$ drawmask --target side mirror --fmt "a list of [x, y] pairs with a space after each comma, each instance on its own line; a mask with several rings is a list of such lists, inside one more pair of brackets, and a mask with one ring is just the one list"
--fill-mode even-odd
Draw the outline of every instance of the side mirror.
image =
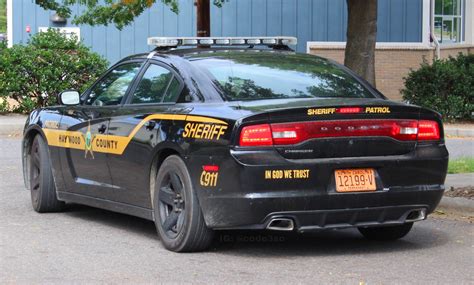
[[72, 90], [68, 90], [70, 91], [65, 91], [59, 94], [59, 103], [65, 105], [70, 106], [74, 105], [78, 105], [80, 102], [80, 96], [79, 92]]

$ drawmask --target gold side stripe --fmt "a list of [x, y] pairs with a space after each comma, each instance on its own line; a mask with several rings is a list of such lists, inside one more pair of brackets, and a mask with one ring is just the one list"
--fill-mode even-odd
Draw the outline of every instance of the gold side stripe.
[[227, 125], [225, 121], [206, 117], [178, 114], [154, 114], [146, 117], [134, 128], [128, 136], [122, 136], [98, 134], [93, 134], [89, 145], [89, 149], [87, 149], [86, 138], [86, 134], [78, 131], [68, 131], [53, 129], [43, 129], [45, 135], [48, 143], [51, 146], [84, 150], [90, 150], [93, 152], [108, 153], [121, 155], [124, 151], [130, 142], [143, 125], [149, 121], [157, 119], [160, 120], [166, 120], [185, 121], [207, 123]]
[[211, 123], [227, 125], [228, 124], [224, 121], [223, 121], [216, 119], [206, 117], [196, 116], [187, 116], [186, 121], [196, 122], [207, 123]]
[[53, 146], [69, 148], [85, 150], [85, 140], [83, 132], [73, 131], [68, 131], [53, 129], [42, 129], [45, 135], [49, 146]]

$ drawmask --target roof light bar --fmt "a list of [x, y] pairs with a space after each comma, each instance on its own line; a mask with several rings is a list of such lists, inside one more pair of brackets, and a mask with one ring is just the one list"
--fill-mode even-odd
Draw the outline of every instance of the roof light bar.
[[234, 38], [230, 40], [231, 44], [234, 45], [245, 45], [246, 43], [245, 39], [239, 38]]
[[148, 45], [159, 47], [171, 47], [184, 46], [207, 45], [217, 45], [221, 46], [236, 45], [256, 45], [279, 46], [296, 45], [298, 40], [294, 37], [149, 37], [148, 40]]

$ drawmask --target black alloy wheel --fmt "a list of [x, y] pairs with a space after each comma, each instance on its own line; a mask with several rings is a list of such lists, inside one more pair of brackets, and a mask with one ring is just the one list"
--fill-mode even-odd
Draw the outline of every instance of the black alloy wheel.
[[185, 252], [200, 251], [205, 249], [211, 244], [213, 237], [213, 230], [207, 228], [199, 202], [192, 183], [191, 177], [185, 163], [182, 158], [176, 155], [171, 155], [164, 160], [159, 169], [156, 177], [156, 181], [153, 194], [153, 203], [154, 219], [158, 234], [164, 247], [171, 251], [180, 252]]
[[160, 219], [161, 225], [166, 234], [170, 238], [176, 238], [176, 237], [182, 229], [185, 217], [185, 198], [182, 192], [183, 190], [183, 184], [181, 179], [177, 173], [173, 172], [169, 172], [161, 182], [159, 190], [159, 203]]
[[33, 140], [28, 157], [29, 178], [32, 206], [35, 211], [40, 213], [61, 211], [64, 207], [65, 203], [57, 199], [56, 191], [47, 144], [43, 138], [38, 134]]

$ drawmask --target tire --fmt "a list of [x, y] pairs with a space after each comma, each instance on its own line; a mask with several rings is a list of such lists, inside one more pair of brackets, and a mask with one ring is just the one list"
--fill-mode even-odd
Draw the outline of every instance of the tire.
[[158, 234], [165, 248], [175, 252], [192, 252], [205, 250], [211, 244], [213, 237], [213, 231], [206, 226], [200, 206], [195, 192], [192, 186], [190, 175], [184, 162], [178, 155], [171, 155], [165, 159], [157, 173], [153, 199], [155, 223]]
[[52, 212], [56, 212], [61, 211], [64, 207], [65, 203], [58, 200], [56, 194], [56, 190], [52, 173], [50, 157], [49, 158], [48, 148], [43, 138], [38, 134], [34, 139], [30, 150], [29, 167], [29, 176], [31, 196], [32, 205], [34, 210], [39, 213]]
[[391, 241], [396, 240], [402, 238], [407, 235], [410, 231], [414, 223], [406, 223], [401, 225], [388, 226], [378, 227], [359, 227], [358, 229], [361, 234], [366, 238], [370, 240], [383, 241]]

